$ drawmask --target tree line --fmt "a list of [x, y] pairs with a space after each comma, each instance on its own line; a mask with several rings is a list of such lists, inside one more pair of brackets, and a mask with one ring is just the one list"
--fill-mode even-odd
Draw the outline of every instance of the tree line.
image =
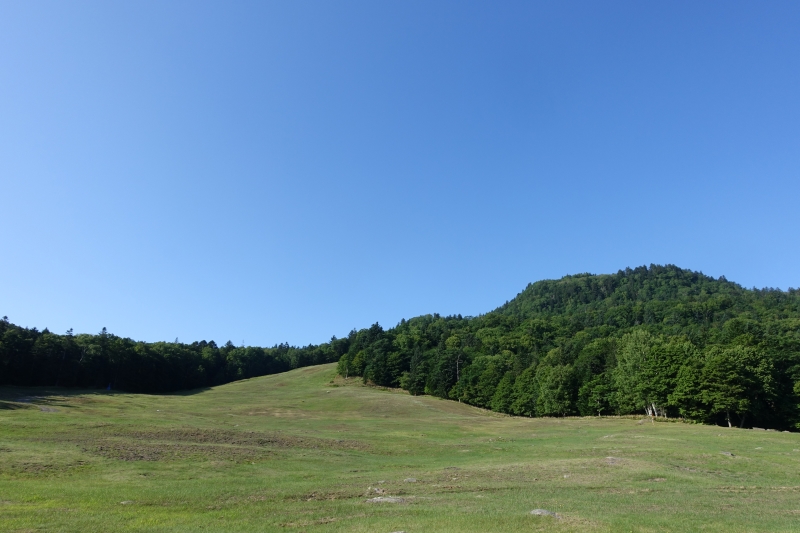
[[281, 344], [269, 348], [217, 345], [213, 341], [148, 343], [112, 335], [104, 329], [98, 334], [59, 334], [14, 325], [4, 317], [0, 322], [0, 385], [112, 388], [132, 392], [169, 392], [210, 386], [317, 364], [338, 362], [337, 371], [346, 378], [357, 377], [368, 383], [451, 399], [504, 413], [526, 416], [645, 414], [742, 427], [800, 428], [800, 290], [746, 289], [737, 284], [673, 266], [650, 265], [606, 275], [583, 274], [536, 282], [494, 311], [475, 317], [425, 315], [403, 321], [386, 331], [378, 323], [327, 343], [298, 347]]
[[343, 377], [358, 376], [367, 382], [450, 399], [501, 412], [523, 416], [642, 414], [661, 417], [682, 417], [703, 422], [742, 427], [800, 428], [800, 290], [746, 289], [734, 283], [670, 265], [651, 265], [607, 275], [577, 275], [530, 284], [521, 294], [494, 311], [477, 317], [426, 315], [403, 321], [387, 331], [377, 324], [352, 334], [349, 347], [339, 360], [338, 371]]
[[338, 339], [334, 336], [329, 343], [297, 347], [281, 344], [268, 348], [235, 346], [230, 341], [218, 347], [214, 341], [202, 341], [189, 344], [174, 342], [160, 342], [148, 343], [120, 337], [107, 332], [105, 327], [99, 334], [73, 334], [72, 330], [61, 336], [45, 329], [25, 328], [10, 323], [6, 316], [0, 322], [0, 385], [100, 388], [135, 392], [160, 393], [218, 385], [242, 379], [287, 371], [296, 368], [338, 361], [349, 348], [349, 338]]

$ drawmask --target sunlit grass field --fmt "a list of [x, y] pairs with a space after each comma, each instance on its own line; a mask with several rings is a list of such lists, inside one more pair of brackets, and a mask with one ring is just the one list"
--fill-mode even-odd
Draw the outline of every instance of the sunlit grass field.
[[[332, 364], [175, 395], [139, 395], [109, 392], [0, 388], [0, 531], [224, 531], [349, 532], [654, 531], [800, 531], [800, 434], [611, 418], [529, 419], [503, 416], [453, 402], [362, 386], [359, 381], [337, 378]], [[531, 516], [532, 509], [547, 509], [558, 516]]]

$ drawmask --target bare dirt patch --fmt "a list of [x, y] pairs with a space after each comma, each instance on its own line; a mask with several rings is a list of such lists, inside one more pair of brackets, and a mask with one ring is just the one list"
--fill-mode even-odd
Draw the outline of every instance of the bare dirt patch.
[[245, 461], [266, 458], [280, 449], [295, 448], [329, 450], [363, 450], [368, 447], [359, 441], [290, 436], [276, 433], [248, 432], [214, 429], [186, 428], [146, 430], [123, 430], [106, 426], [101, 431], [96, 431], [77, 440], [73, 437], [59, 440], [66, 440], [77, 443], [85, 452], [109, 458], [127, 461], [161, 461], [182, 459], [188, 457], [200, 457], [213, 460]]
[[17, 462], [7, 462], [0, 465], [0, 473], [23, 477], [31, 477], [54, 476], [73, 473], [76, 469], [89, 465], [84, 461], [63, 462], [57, 461], [19, 461]]
[[332, 523], [337, 521], [338, 519], [334, 517], [324, 517], [319, 519], [310, 521], [288, 522], [279, 524], [281, 527], [290, 528], [306, 527], [311, 526], [326, 524]]

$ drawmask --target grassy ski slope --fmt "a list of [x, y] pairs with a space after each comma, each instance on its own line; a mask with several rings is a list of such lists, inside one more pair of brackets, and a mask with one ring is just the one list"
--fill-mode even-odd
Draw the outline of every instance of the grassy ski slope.
[[[334, 365], [323, 365], [177, 395], [142, 395], [89, 391], [0, 388], [0, 531], [225, 531], [346, 532], [657, 531], [800, 531], [800, 434], [613, 418], [526, 419], [499, 415], [450, 401], [373, 388], [335, 378]], [[537, 508], [556, 512], [559, 517], [530, 515]], [[371, 498], [395, 498], [395, 502], [371, 503]]]

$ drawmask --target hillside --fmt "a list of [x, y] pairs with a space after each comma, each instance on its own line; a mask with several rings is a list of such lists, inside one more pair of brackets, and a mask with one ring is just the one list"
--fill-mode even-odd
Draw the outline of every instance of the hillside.
[[[88, 390], [0, 387], [0, 531], [46, 531], [193, 532], [197, 531], [374, 532], [596, 531], [601, 532], [698, 531], [735, 533], [751, 531], [796, 531], [800, 435], [628, 418], [524, 418], [501, 415], [452, 401], [366, 386], [360, 380], [337, 377], [332, 363], [170, 396]], [[559, 517], [530, 515], [532, 509], [548, 509]]]
[[403, 321], [388, 330], [377, 324], [324, 344], [299, 347], [282, 344], [267, 348], [216, 343], [212, 341], [145, 343], [107, 333], [72, 335], [21, 327], [0, 319], [0, 385], [88, 387], [137, 392], [159, 393], [207, 387], [308, 366], [336, 362], [341, 376], [358, 376], [371, 383], [449, 399], [504, 413], [526, 416], [633, 414], [685, 418], [716, 424], [797, 430], [800, 417], [800, 291], [746, 289], [723, 278], [716, 279], [679, 267], [650, 265], [607, 275], [584, 274], [533, 283], [505, 305], [478, 317], [427, 315]]
[[431, 394], [502, 412], [525, 416], [550, 416], [646, 413], [655, 416], [677, 416], [726, 425], [792, 428], [800, 421], [800, 291], [748, 290], [734, 283], [676, 267], [651, 265], [607, 275], [578, 275], [534, 283], [500, 308], [478, 317], [428, 315], [405, 321], [387, 331], [377, 325], [357, 333], [339, 364], [340, 375], [357, 375], [382, 386], [400, 386], [414, 394]]

